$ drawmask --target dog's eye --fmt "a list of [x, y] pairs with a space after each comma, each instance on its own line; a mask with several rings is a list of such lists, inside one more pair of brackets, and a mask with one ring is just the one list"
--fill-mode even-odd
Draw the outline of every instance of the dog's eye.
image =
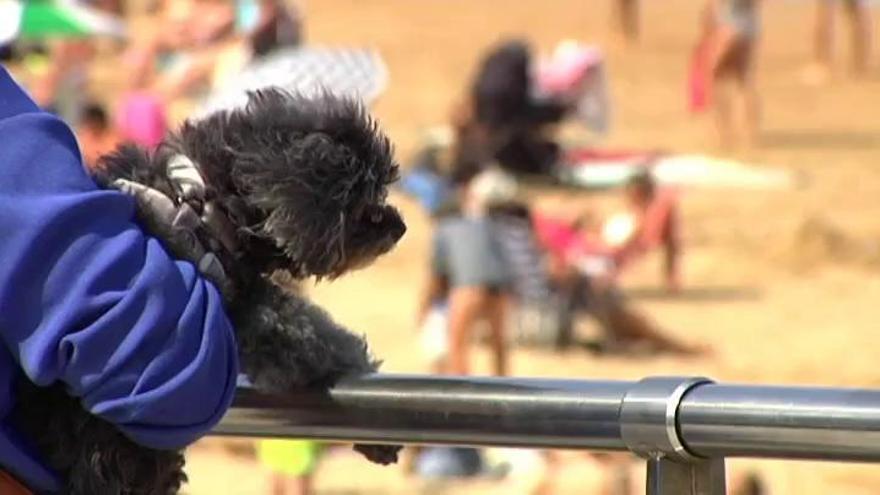
[[383, 215], [382, 211], [376, 211], [370, 214], [370, 220], [374, 223], [379, 223], [383, 220]]

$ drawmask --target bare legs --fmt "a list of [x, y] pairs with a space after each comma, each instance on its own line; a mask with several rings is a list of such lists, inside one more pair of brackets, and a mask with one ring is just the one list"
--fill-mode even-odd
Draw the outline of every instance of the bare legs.
[[639, 0], [616, 0], [615, 16], [619, 31], [626, 43], [633, 43], [638, 41], [640, 24], [639, 17]]
[[305, 475], [297, 477], [287, 476], [279, 474], [274, 474], [272, 478], [272, 495], [310, 495], [313, 493], [312, 486], [312, 475]]
[[[585, 297], [589, 312], [598, 320], [612, 347], [626, 348], [634, 344], [653, 351], [668, 352], [686, 355], [702, 353], [705, 349], [700, 347], [686, 344], [664, 334], [656, 324], [642, 313], [627, 303], [609, 282], [598, 279], [584, 279], [571, 272], [566, 279], [560, 281], [565, 290], [570, 291], [571, 296], [577, 298]], [[588, 288], [585, 293], [581, 288]]]
[[861, 0], [817, 0], [817, 6], [814, 33], [814, 63], [807, 71], [805, 75], [808, 82], [820, 83], [826, 80], [833, 64], [834, 54], [834, 32], [836, 17], [835, 8], [837, 3], [844, 3], [849, 21], [852, 38], [852, 71], [858, 75], [864, 74], [868, 68], [870, 59], [872, 39], [872, 23], [871, 14], [868, 2]]
[[681, 250], [679, 242], [672, 235], [667, 235], [664, 240], [663, 250], [664, 257], [663, 274], [667, 290], [674, 293], [679, 291], [681, 287], [680, 262]]
[[834, 10], [833, 1], [823, 0], [817, 0], [816, 22], [814, 32], [814, 52], [815, 62], [822, 67], [826, 69], [830, 67], [832, 61], [833, 45], [834, 15]]
[[633, 344], [639, 344], [644, 345], [654, 351], [667, 352], [686, 355], [700, 353], [702, 349], [678, 341], [663, 334], [652, 321], [636, 310], [618, 301], [612, 301], [605, 310], [605, 317], [613, 339], [617, 343], [622, 345]]
[[504, 335], [505, 315], [507, 308], [507, 296], [503, 293], [497, 293], [484, 287], [460, 287], [451, 290], [449, 304], [449, 334], [450, 348], [448, 370], [450, 374], [467, 375], [470, 371], [470, 344], [472, 340], [473, 328], [480, 319], [485, 319], [489, 326], [494, 370], [497, 376], [506, 376], [508, 369], [507, 347]]
[[716, 34], [712, 56], [713, 97], [719, 145], [724, 148], [729, 148], [735, 145], [739, 140], [735, 134], [736, 109], [742, 109], [741, 126], [743, 133], [742, 140], [746, 146], [755, 145], [760, 128], [760, 101], [757, 85], [754, 59], [758, 41], [756, 38], [739, 34], [727, 29]]
[[870, 8], [867, 1], [861, 0], [848, 0], [846, 3], [852, 31], [852, 42], [853, 58], [852, 63], [853, 71], [858, 75], [864, 75], [868, 69], [871, 52], [872, 34], [872, 21]]

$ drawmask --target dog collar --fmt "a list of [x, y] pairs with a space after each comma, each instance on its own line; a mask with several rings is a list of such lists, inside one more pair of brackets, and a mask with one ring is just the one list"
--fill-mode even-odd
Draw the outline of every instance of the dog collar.
[[206, 189], [205, 183], [200, 171], [195, 163], [188, 156], [181, 154], [176, 154], [168, 161], [167, 170], [167, 175], [178, 192], [180, 201], [184, 201], [195, 199], [202, 201], [205, 199]]

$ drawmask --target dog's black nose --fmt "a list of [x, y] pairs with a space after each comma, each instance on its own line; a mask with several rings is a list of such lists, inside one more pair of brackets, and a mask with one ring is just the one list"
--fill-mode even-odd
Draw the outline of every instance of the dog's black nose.
[[407, 229], [405, 224], [399, 216], [395, 215], [393, 218], [392, 223], [390, 230], [392, 236], [395, 242], [399, 240], [405, 233]]

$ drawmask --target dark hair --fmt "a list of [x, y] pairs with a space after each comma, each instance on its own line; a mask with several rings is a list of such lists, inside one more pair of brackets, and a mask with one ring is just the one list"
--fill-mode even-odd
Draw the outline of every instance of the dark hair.
[[80, 125], [87, 125], [97, 127], [103, 130], [109, 126], [109, 119], [106, 111], [101, 104], [93, 102], [86, 105], [83, 109], [80, 120]]
[[634, 173], [627, 181], [627, 187], [636, 189], [641, 193], [645, 195], [650, 196], [654, 194], [656, 187], [656, 182], [650, 171], [645, 170]]

